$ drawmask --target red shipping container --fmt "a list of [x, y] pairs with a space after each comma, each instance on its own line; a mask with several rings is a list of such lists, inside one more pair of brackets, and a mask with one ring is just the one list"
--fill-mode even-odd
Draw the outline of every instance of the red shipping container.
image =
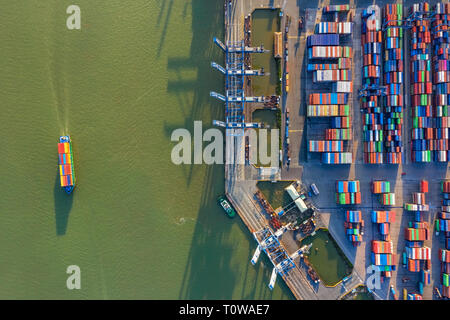
[[70, 164], [66, 164], [65, 166], [64, 164], [64, 172], [66, 175], [71, 174], [72, 174], [71, 167], [71, 165]]
[[64, 154], [65, 152], [64, 143], [58, 143], [58, 153], [60, 154]]
[[358, 191], [355, 195], [355, 203], [357, 204], [361, 204], [361, 193], [359, 192]]

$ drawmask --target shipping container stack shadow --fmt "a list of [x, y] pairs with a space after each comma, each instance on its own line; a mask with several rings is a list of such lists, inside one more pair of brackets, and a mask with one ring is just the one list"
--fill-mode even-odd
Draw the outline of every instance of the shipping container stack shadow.
[[304, 117], [304, 130], [300, 142], [298, 154], [298, 159], [299, 165], [303, 162], [307, 162], [308, 153], [307, 144], [307, 132], [308, 128], [306, 127], [307, 123], [307, 114], [306, 110], [307, 106], [307, 96], [305, 88], [307, 88], [308, 84], [308, 80], [307, 63], [308, 61], [306, 53], [307, 48], [305, 45], [305, 53], [303, 56], [302, 67], [300, 81], [300, 86], [301, 90], [300, 97], [301, 97], [299, 110], [298, 115], [300, 117]]
[[56, 174], [54, 189], [54, 198], [55, 214], [55, 218], [56, 234], [59, 236], [65, 235], [67, 231], [68, 222], [71, 209], [72, 209], [73, 201], [74, 194], [67, 194], [60, 185], [60, 181], [59, 168]]
[[[307, 69], [308, 58], [307, 55], [307, 46], [305, 45], [302, 56], [303, 56], [301, 64], [302, 66], [300, 72], [300, 97], [298, 113], [293, 116], [304, 117], [303, 126], [303, 132], [302, 137], [299, 142], [299, 150], [292, 150], [292, 152], [297, 152], [298, 161], [297, 165], [308, 162], [308, 156], [307, 135], [309, 128], [308, 129], [307, 112], [307, 92], [309, 92], [309, 85], [312, 80], [309, 76]], [[300, 5], [298, 0], [299, 14], [300, 17], [304, 11], [303, 29], [298, 31], [300, 37], [302, 33], [306, 35], [309, 34], [314, 33], [315, 21], [318, 11], [317, 9], [302, 9], [303, 5]], [[289, 112], [293, 112], [293, 110], [289, 110], [289, 105], [286, 110]], [[295, 119], [290, 119], [290, 121], [295, 121]]]

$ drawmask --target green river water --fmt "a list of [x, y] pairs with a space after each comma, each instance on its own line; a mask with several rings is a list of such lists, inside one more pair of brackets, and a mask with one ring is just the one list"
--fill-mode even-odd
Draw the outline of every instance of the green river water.
[[[210, 128], [212, 119], [223, 119], [223, 106], [208, 95], [210, 90], [223, 92], [223, 77], [209, 66], [211, 61], [223, 62], [223, 55], [212, 43], [212, 36], [223, 37], [223, 1], [201, 0], [130, 0], [77, 0], [81, 10], [81, 30], [68, 30], [66, 26], [66, 9], [74, 1], [58, 0], [30, 0], [26, 1], [2, 1], [0, 39], [0, 120], [0, 216], [0, 299], [288, 299], [293, 297], [279, 278], [273, 292], [267, 288], [272, 268], [264, 256], [256, 267], [249, 264], [256, 244], [239, 218], [229, 220], [214, 201], [224, 190], [223, 166], [191, 165], [175, 166], [170, 159], [172, 130], [182, 127], [192, 131], [194, 120], [202, 120], [204, 128]], [[57, 141], [61, 134], [70, 134], [73, 141], [77, 187], [71, 196], [65, 195], [59, 186], [57, 166]], [[68, 290], [66, 269], [70, 264], [81, 267], [81, 290]]]

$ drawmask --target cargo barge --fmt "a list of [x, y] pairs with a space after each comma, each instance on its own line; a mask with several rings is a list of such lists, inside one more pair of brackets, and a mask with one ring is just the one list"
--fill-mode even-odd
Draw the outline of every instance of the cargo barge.
[[76, 178], [75, 177], [72, 146], [70, 136], [61, 136], [59, 140], [58, 147], [59, 168], [60, 176], [60, 183], [62, 188], [69, 194], [72, 192], [75, 187]]

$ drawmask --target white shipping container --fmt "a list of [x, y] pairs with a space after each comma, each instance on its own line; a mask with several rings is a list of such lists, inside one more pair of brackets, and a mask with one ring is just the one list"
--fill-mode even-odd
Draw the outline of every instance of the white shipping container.
[[447, 95], [443, 94], [438, 94], [434, 97], [436, 97], [437, 104], [440, 105], [447, 105]]
[[322, 34], [332, 34], [330, 33], [336, 34], [334, 33], [341, 34], [351, 34], [352, 32], [352, 22], [320, 22], [317, 26], [317, 33]]
[[[333, 79], [333, 74], [335, 74], [336, 76], [336, 73], [333, 73], [333, 70], [319, 70], [314, 73], [314, 82], [329, 81], [335, 81], [340, 79], [337, 79]], [[339, 73], [337, 73], [337, 77], [338, 78], [339, 78]]]
[[334, 83], [334, 92], [341, 93], [351, 93], [352, 91], [352, 82], [348, 81], [338, 81]]
[[440, 162], [447, 162], [447, 151], [437, 151], [437, 161]]
[[438, 71], [436, 74], [437, 78], [437, 80], [436, 78], [437, 83], [444, 83], [449, 82], [449, 75], [447, 71]]

